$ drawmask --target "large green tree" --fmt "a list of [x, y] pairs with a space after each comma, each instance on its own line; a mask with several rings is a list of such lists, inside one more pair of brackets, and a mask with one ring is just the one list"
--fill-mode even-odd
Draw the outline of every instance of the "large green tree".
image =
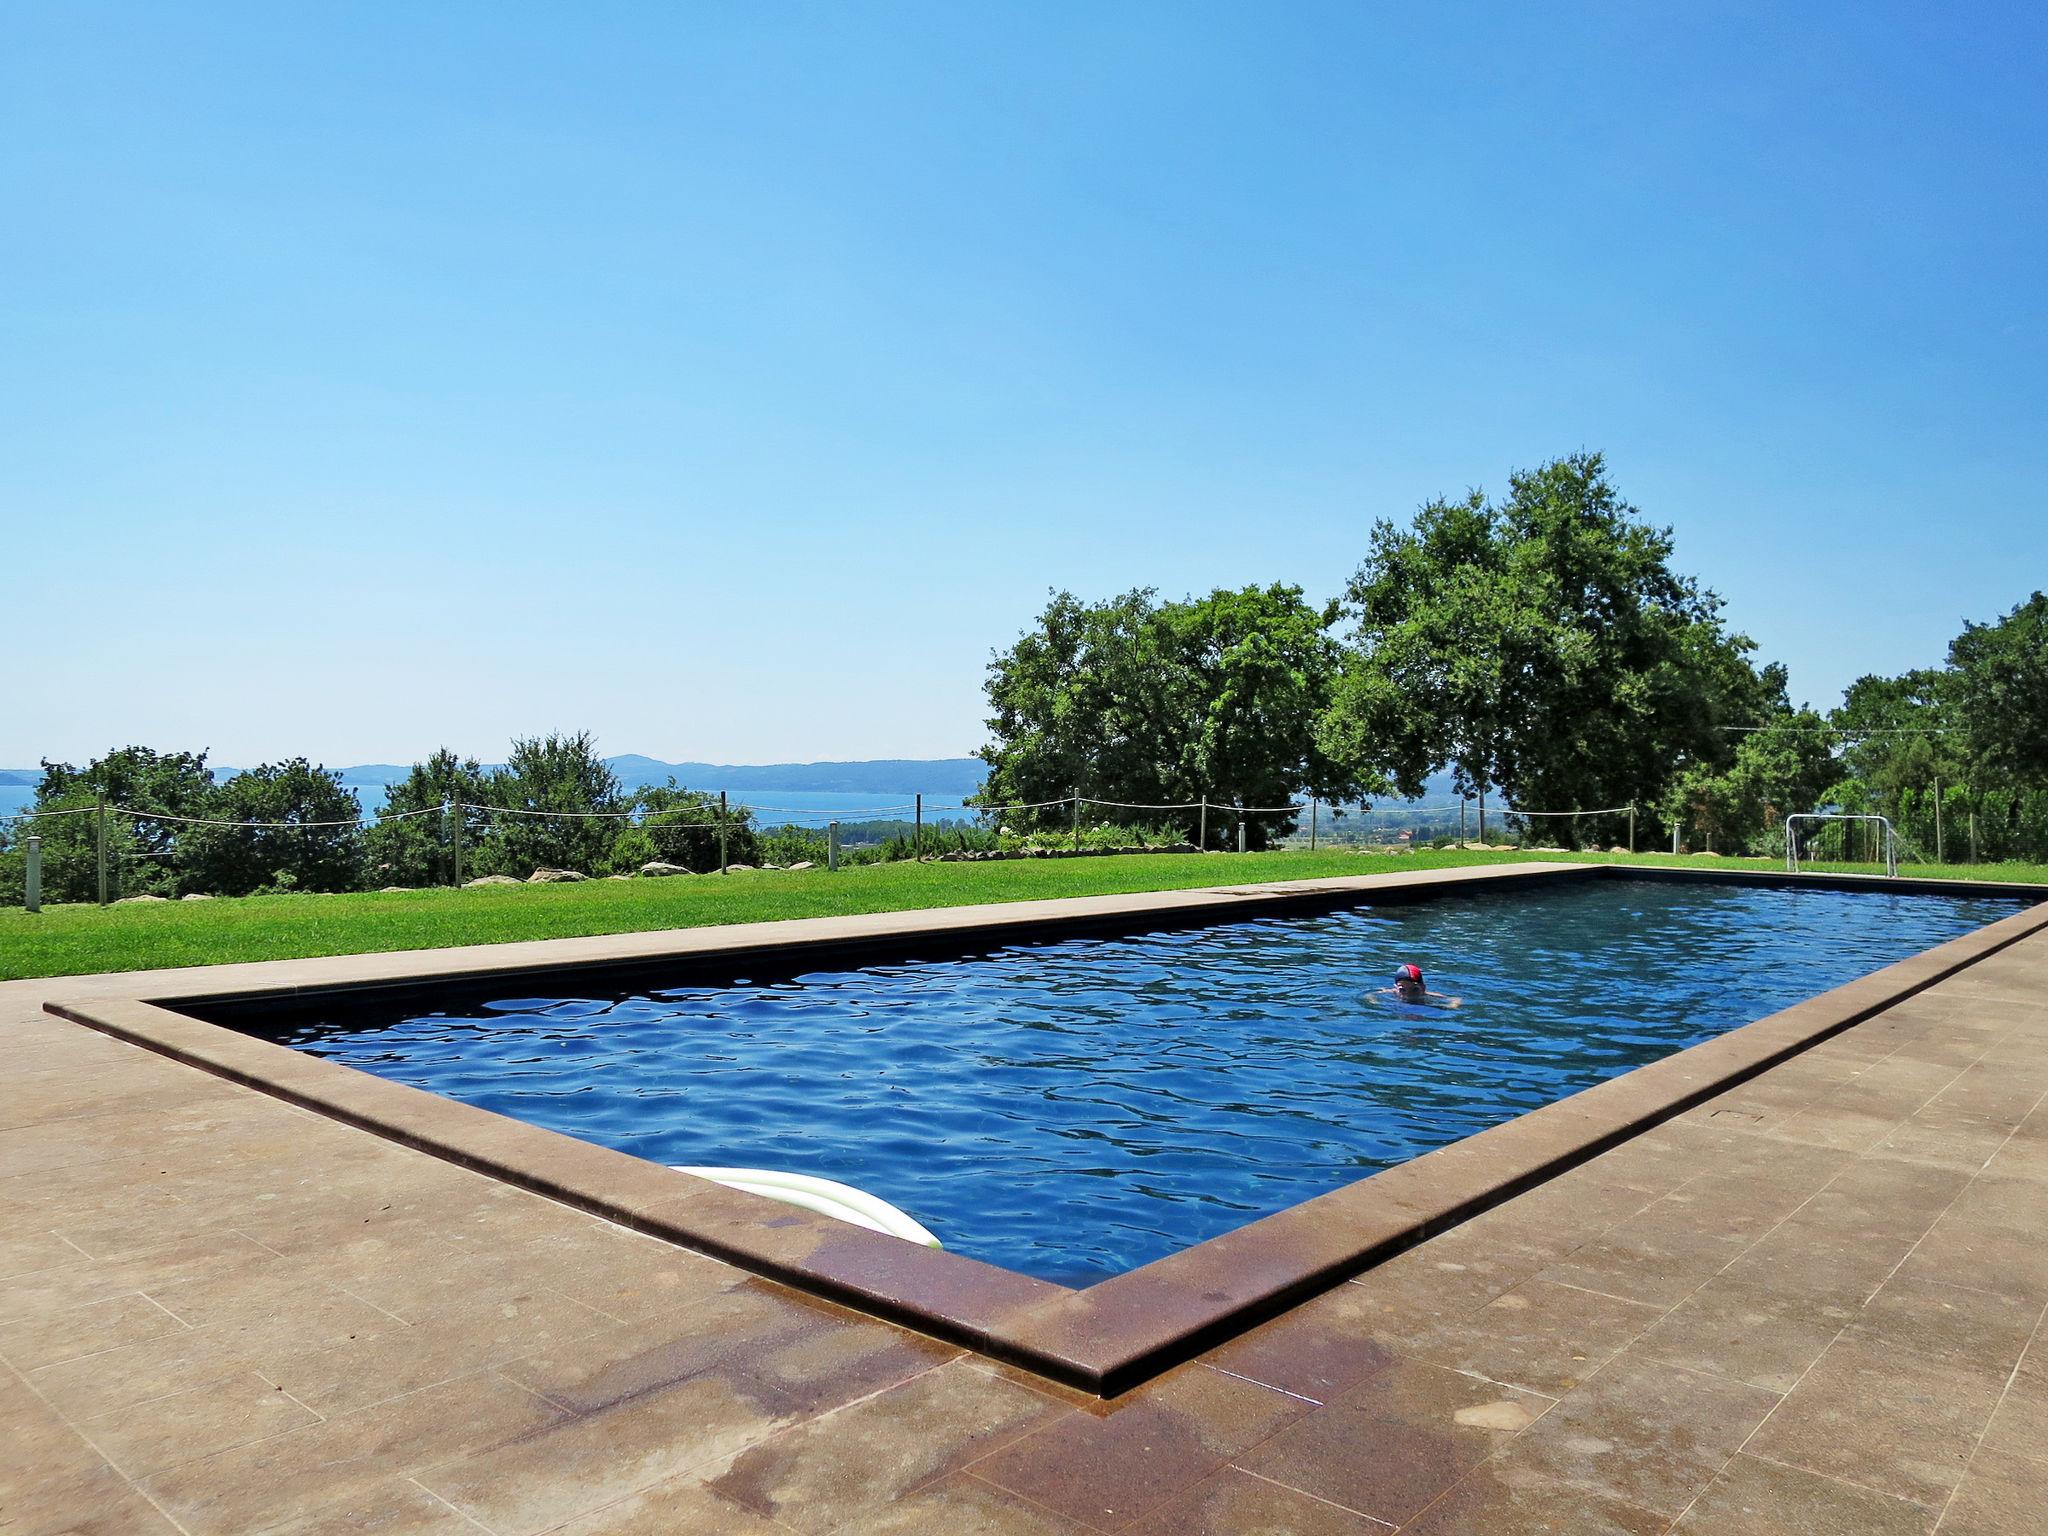
[[542, 866], [595, 875], [611, 871], [614, 847], [628, 808], [617, 774], [599, 757], [594, 737], [585, 731], [572, 734], [555, 733], [515, 740], [506, 764], [490, 776], [482, 798], [494, 808], [473, 866], [478, 873], [503, 873], [523, 878]]
[[[1364, 776], [1383, 773], [1403, 794], [1419, 794], [1427, 777], [1449, 767], [1462, 793], [1500, 797], [1539, 811], [1656, 804], [1676, 771], [1726, 768], [1737, 746], [1726, 726], [1757, 720], [1783, 682], [1749, 664], [1752, 642], [1723, 628], [1718, 597], [1672, 567], [1672, 534], [1644, 521], [1610, 484], [1602, 456], [1581, 453], [1511, 476], [1508, 496], [1496, 502], [1479, 493], [1426, 504], [1406, 527], [1383, 520], [1374, 526], [1368, 555], [1345, 591], [1351, 653], [1321, 737], [1326, 751]], [[1549, 828], [1570, 841], [1584, 829], [1562, 819]]]
[[432, 814], [442, 808], [463, 804], [465, 846], [479, 848], [490, 827], [487, 812], [474, 808], [486, 803], [491, 777], [475, 758], [462, 759], [445, 747], [413, 765], [405, 778], [390, 785], [374, 824], [364, 834], [367, 877], [373, 885], [415, 887], [451, 881], [455, 872], [448, 814]]
[[1968, 623], [1948, 652], [1957, 711], [1973, 769], [2022, 791], [2048, 790], [2048, 596], [2038, 591], [2003, 618], [1991, 624]]
[[[990, 741], [979, 753], [990, 768], [980, 803], [996, 807], [1059, 799], [1073, 793], [1124, 805], [1089, 808], [1089, 816], [1198, 829], [1200, 814], [1147, 809], [1209, 800], [1216, 805], [1283, 806], [1297, 793], [1354, 798], [1364, 786], [1358, 774], [1325, 752], [1315, 730], [1336, 684], [1340, 653], [1330, 630], [1336, 611], [1306, 604], [1298, 587], [1275, 583], [1161, 604], [1149, 589], [1090, 605], [1068, 593], [1055, 594], [1033, 628], [991, 662], [987, 683]], [[1259, 846], [1294, 823], [1291, 812], [1247, 817], [1248, 842]], [[1006, 812], [1010, 825], [1058, 825], [1070, 812], [1062, 808], [1048, 813]], [[1229, 813], [1220, 809], [1207, 820], [1212, 845], [1232, 835]]]
[[22, 899], [27, 836], [40, 836], [44, 898], [50, 902], [96, 900], [98, 888], [98, 818], [89, 808], [111, 806], [106, 819], [109, 895], [172, 894], [178, 887], [177, 856], [185, 823], [167, 818], [201, 816], [213, 786], [204, 753], [163, 753], [133, 745], [114, 750], [81, 766], [44, 760], [31, 820], [20, 821], [0, 844], [0, 899], [12, 904]]
[[237, 897], [261, 890], [340, 891], [358, 889], [362, 882], [362, 846], [359, 803], [335, 774], [300, 757], [237, 773], [213, 788], [204, 804], [205, 823], [185, 828], [176, 857], [180, 885], [188, 892]]

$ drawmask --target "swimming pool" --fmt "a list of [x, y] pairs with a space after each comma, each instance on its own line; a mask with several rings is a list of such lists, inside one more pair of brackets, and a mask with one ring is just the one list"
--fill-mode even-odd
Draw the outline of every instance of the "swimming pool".
[[[1395, 1164], [1766, 1014], [2019, 909], [2006, 899], [1610, 880], [1103, 938], [1009, 945], [980, 953], [601, 996], [572, 985], [438, 1013], [360, 1004], [274, 1036], [305, 1051], [662, 1163], [762, 1165], [843, 1179], [904, 1207], [957, 1251], [1043, 1279], [1085, 1286]], [[1375, 994], [1405, 959], [1464, 1002], [1456, 1011], [1405, 1009]]]

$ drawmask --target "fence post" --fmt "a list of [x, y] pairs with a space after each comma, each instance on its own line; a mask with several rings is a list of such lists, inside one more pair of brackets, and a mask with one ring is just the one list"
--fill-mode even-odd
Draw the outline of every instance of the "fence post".
[[727, 791], [720, 790], [720, 807], [718, 833], [720, 858], [720, 871], [722, 875], [728, 873], [728, 847], [727, 826], [728, 804]]
[[1463, 847], [1467, 839], [1467, 810], [1469, 803], [1469, 797], [1461, 795], [1459, 833], [1459, 846]]
[[1315, 852], [1317, 845], [1317, 830], [1318, 802], [1317, 797], [1311, 796], [1311, 823], [1310, 827], [1311, 837], [1311, 851]]
[[1237, 851], [1241, 854], [1246, 852], [1246, 819], [1240, 798], [1236, 803], [1235, 811], [1237, 826]]
[[95, 826], [97, 892], [98, 904], [103, 907], [109, 904], [106, 805], [102, 800], [96, 805]]
[[1073, 806], [1072, 829], [1073, 851], [1079, 854], [1081, 847], [1081, 799], [1078, 785], [1073, 791]]
[[26, 873], [25, 910], [30, 913], [39, 913], [41, 903], [41, 836], [31, 835], [26, 838]]
[[1943, 830], [1940, 780], [1936, 779], [1934, 789], [1934, 804], [1937, 865], [1944, 863]]
[[828, 823], [828, 870], [836, 871], [839, 864], [839, 823], [834, 820]]
[[914, 794], [915, 805], [914, 814], [913, 861], [922, 861], [922, 800], [921, 791]]
[[1628, 837], [1628, 848], [1630, 853], [1634, 854], [1636, 850], [1636, 806], [1630, 805], [1628, 815], [1629, 832]]
[[463, 883], [462, 856], [462, 844], [464, 805], [456, 796], [450, 803], [448, 826], [451, 856], [451, 885], [459, 888]]
[[1973, 807], [1969, 814], [1969, 831], [1970, 861], [1973, 865], [1978, 861], [1977, 818], [1976, 812]]
[[1201, 803], [1198, 836], [1198, 851], [1206, 851], [1206, 828], [1208, 812], [1208, 798], [1205, 792], [1201, 798]]
[[1674, 856], [1678, 855], [1680, 850], [1680, 830], [1678, 822], [1674, 820], [1672, 831], [1672, 847], [1671, 851]]

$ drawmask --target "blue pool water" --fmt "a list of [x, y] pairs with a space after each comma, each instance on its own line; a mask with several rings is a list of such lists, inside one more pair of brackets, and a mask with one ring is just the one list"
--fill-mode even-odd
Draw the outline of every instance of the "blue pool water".
[[[917, 961], [624, 996], [509, 997], [461, 1014], [348, 1019], [296, 1028], [278, 1037], [309, 1052], [663, 1163], [770, 1167], [840, 1178], [902, 1206], [957, 1251], [1064, 1284], [1090, 1284], [1447, 1143], [1781, 1008], [2018, 909], [2002, 900], [1601, 880], [1568, 887], [1242, 922], [1135, 937], [1021, 944], [965, 959]], [[1407, 959], [1464, 1004], [1455, 1011], [1403, 1008], [1377, 992]]]

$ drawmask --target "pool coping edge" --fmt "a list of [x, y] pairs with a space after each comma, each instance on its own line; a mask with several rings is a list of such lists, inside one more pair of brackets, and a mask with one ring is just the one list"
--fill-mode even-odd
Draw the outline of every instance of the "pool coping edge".
[[[190, 991], [44, 1002], [45, 1011], [325, 1116], [647, 1234], [1089, 1392], [1113, 1396], [1320, 1291], [1586, 1161], [2047, 927], [2048, 905], [2036, 905], [1780, 1011], [1466, 1138], [1079, 1291], [963, 1256], [914, 1246], [266, 1041], [167, 1007], [212, 997], [301, 996], [306, 988], [293, 982], [224, 994]], [[871, 929], [876, 943], [920, 935], [974, 938], [1092, 927], [1122, 915], [1226, 918], [1244, 912], [1348, 899], [1401, 898], [1601, 877], [1898, 890], [1866, 877], [1546, 862], [1065, 900], [1054, 914], [1042, 902], [751, 925], [740, 946], [717, 945], [717, 930], [673, 930], [668, 953], [696, 956], [842, 943]], [[421, 983], [473, 976], [518, 975], [546, 964], [525, 954], [503, 965], [419, 974]], [[573, 964], [639, 963], [665, 953], [641, 934], [631, 956]], [[418, 952], [371, 957], [395, 974]], [[2014, 887], [1999, 894], [2041, 897], [2040, 887]]]

